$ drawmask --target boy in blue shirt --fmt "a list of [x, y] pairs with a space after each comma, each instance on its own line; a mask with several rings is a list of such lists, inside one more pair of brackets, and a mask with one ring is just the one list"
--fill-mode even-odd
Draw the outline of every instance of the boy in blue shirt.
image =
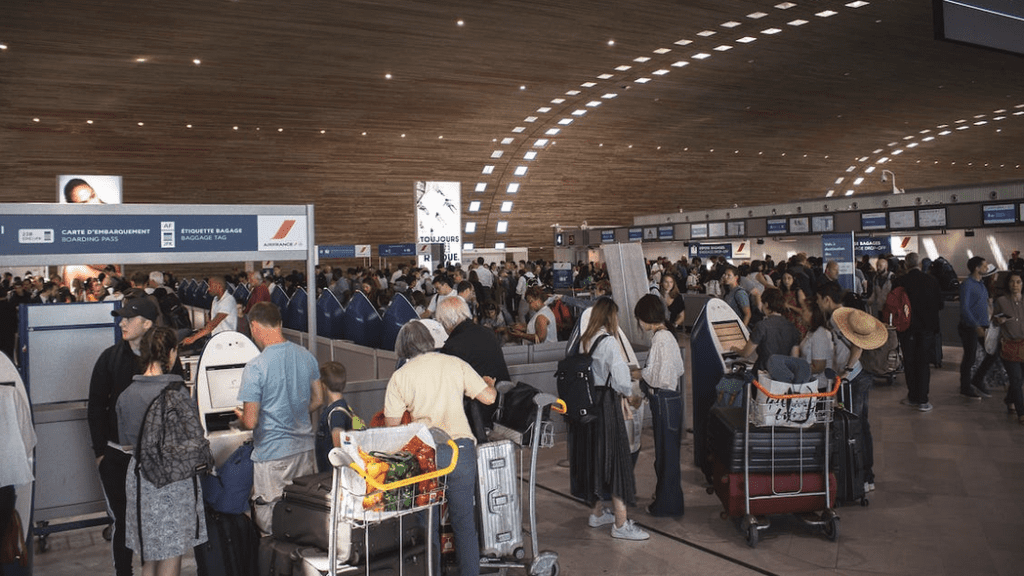
[[328, 454], [332, 448], [338, 444], [335, 435], [340, 436], [341, 431], [355, 429], [361, 429], [365, 427], [362, 420], [352, 412], [347, 403], [343, 398], [343, 393], [347, 383], [347, 375], [345, 367], [340, 362], [330, 361], [320, 367], [320, 377], [319, 382], [323, 388], [324, 402], [328, 404], [321, 414], [315, 440], [315, 455], [318, 472], [324, 472], [330, 470], [332, 466], [328, 460]]

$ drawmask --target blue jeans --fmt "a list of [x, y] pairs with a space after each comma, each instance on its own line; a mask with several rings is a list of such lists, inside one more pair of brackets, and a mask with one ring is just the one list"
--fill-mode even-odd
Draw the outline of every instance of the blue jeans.
[[653, 389], [649, 397], [653, 423], [655, 451], [655, 460], [654, 465], [657, 479], [654, 502], [649, 506], [649, 512], [655, 516], [681, 516], [684, 512], [684, 496], [681, 488], [680, 451], [682, 424], [682, 401], [680, 393], [673, 390]]
[[1024, 363], [1020, 362], [1013, 362], [1003, 359], [1003, 364], [1006, 370], [1009, 380], [1009, 385], [1006, 400], [1014, 404], [1018, 417], [1024, 416], [1024, 388], [1021, 387], [1024, 382]]
[[872, 374], [862, 369], [850, 384], [852, 393], [852, 410], [860, 419], [862, 428], [863, 446], [863, 463], [865, 471], [865, 481], [874, 483], [873, 466], [873, 440], [869, 422], [868, 397], [874, 382], [874, 378]]
[[[459, 562], [460, 576], [478, 576], [480, 569], [480, 546], [476, 524], [475, 502], [477, 477], [477, 460], [474, 440], [469, 439], [460, 439], [455, 441], [459, 449], [457, 466], [447, 477], [447, 497], [449, 517], [454, 536], [455, 552]], [[438, 446], [436, 456], [438, 468], [444, 468], [450, 464], [452, 453], [448, 445]], [[439, 530], [434, 529], [435, 537]], [[435, 524], [435, 529], [438, 525], [439, 519]]]

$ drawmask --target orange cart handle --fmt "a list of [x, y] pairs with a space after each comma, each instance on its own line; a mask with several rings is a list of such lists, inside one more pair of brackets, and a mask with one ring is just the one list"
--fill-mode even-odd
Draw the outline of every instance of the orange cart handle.
[[552, 404], [552, 410], [558, 413], [563, 415], [567, 413], [567, 407], [563, 399], [558, 398], [554, 404]]
[[451, 462], [446, 468], [385, 484], [381, 484], [367, 474], [366, 471], [355, 462], [350, 463], [349, 466], [353, 470], [366, 481], [367, 485], [377, 490], [389, 490], [403, 487], [447, 475], [453, 471], [457, 465], [459, 453], [459, 449], [457, 445], [453, 440], [449, 439], [447, 443], [453, 451]]
[[823, 398], [834, 397], [838, 392], [841, 385], [841, 381], [839, 377], [836, 377], [836, 384], [830, 392], [814, 393], [792, 394], [776, 395], [771, 393], [762, 386], [756, 379], [752, 381], [752, 384], [769, 398], [774, 399], [792, 399], [815, 398]]

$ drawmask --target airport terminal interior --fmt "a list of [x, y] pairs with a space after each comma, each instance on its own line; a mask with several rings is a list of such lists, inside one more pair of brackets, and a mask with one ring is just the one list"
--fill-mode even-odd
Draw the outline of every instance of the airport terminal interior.
[[[702, 242], [726, 249], [736, 262], [801, 253], [822, 257], [824, 233], [882, 236], [900, 258], [910, 251], [948, 260], [963, 279], [968, 258], [981, 256], [1005, 271], [1012, 251], [1024, 249], [1024, 10], [1006, 0], [557, 0], [453, 1], [189, 0], [77, 2], [7, 0], [0, 2], [0, 272], [55, 271], [58, 266], [116, 264], [196, 278], [277, 264], [311, 271], [315, 245], [353, 250], [321, 261], [338, 266], [395, 265], [380, 250], [384, 245], [429, 246], [447, 242], [468, 259], [602, 262], [613, 245], [637, 243], [646, 258], [692, 256]], [[980, 402], [960, 396], [955, 320], [931, 380], [933, 411], [919, 412], [900, 404], [907, 391], [902, 375], [876, 381], [869, 402], [874, 439], [876, 483], [866, 506], [839, 506], [839, 534], [835, 542], [793, 516], [777, 516], [752, 548], [735, 519], [726, 519], [693, 459], [693, 431], [685, 435], [680, 456], [687, 511], [681, 519], [655, 518], [643, 512], [655, 483], [652, 430], [647, 427], [637, 467], [638, 505], [628, 513], [652, 538], [641, 543], [612, 539], [605, 528], [588, 528], [586, 507], [570, 498], [565, 436], [536, 455], [539, 548], [556, 551], [565, 574], [1014, 575], [1024, 573], [1020, 542], [1024, 529], [1024, 430], [1005, 408], [999, 390]], [[23, 223], [39, 216], [76, 224], [96, 218], [116, 227], [165, 212], [198, 218], [281, 213], [310, 218], [300, 253], [208, 244], [193, 254], [171, 241], [169, 256], [128, 234], [109, 261], [97, 262], [84, 245], [108, 240], [79, 233], [74, 255], [45, 253], [50, 236]], [[113, 573], [104, 528], [94, 525], [51, 533], [33, 559], [37, 576]], [[79, 176], [108, 185], [86, 199], [123, 206], [78, 206], [62, 185]], [[423, 183], [453, 184], [456, 195], [427, 208]], [[679, 335], [688, 375], [693, 374], [689, 334]], [[686, 426], [692, 428], [690, 376], [684, 390]], [[378, 367], [349, 366], [368, 382]], [[181, 573], [197, 574], [196, 560], [188, 553]], [[96, 519], [95, 510], [53, 522]], [[84, 469], [89, 453], [67, 467]]]

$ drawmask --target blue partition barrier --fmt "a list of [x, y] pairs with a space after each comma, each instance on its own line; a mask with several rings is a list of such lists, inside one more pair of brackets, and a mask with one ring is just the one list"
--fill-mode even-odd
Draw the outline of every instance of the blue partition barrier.
[[418, 318], [414, 308], [408, 300], [403, 294], [396, 293], [384, 314], [382, 321], [383, 323], [380, 348], [393, 351], [398, 333], [402, 326], [410, 320]]
[[195, 279], [188, 279], [183, 284], [183, 293], [181, 297], [183, 303], [190, 306], [197, 306], [195, 294], [198, 284]]
[[208, 310], [212, 307], [213, 296], [209, 294], [209, 284], [204, 280], [198, 282], [194, 294], [195, 306], [203, 309]]
[[359, 345], [376, 348], [380, 347], [383, 324], [382, 320], [374, 305], [370, 303], [364, 293], [355, 292], [344, 312], [343, 321], [343, 339], [351, 341]]
[[289, 299], [283, 288], [277, 286], [272, 289], [271, 294], [271, 302], [279, 308], [283, 317], [286, 315]]
[[308, 331], [308, 301], [306, 291], [301, 288], [297, 288], [288, 302], [287, 307], [283, 316], [283, 326], [287, 328], [303, 332]]
[[244, 309], [244, 307], [248, 300], [250, 293], [248, 289], [244, 285], [240, 284], [232, 291], [232, 295], [236, 301], [236, 303], [242, 305]]
[[343, 335], [344, 309], [332, 291], [328, 290], [324, 290], [317, 302], [317, 335], [321, 337], [333, 339], [342, 339]]

